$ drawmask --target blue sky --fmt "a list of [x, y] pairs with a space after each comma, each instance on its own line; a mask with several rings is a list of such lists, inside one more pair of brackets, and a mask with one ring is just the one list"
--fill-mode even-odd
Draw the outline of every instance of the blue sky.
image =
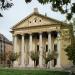
[[42, 5], [40, 3], [39, 4], [37, 0], [32, 0], [32, 2], [27, 4], [26, 4], [24, 0], [12, 0], [12, 1], [14, 4], [14, 6], [11, 6], [13, 7], [5, 11], [2, 11], [2, 14], [5, 16], [2, 18], [0, 18], [0, 33], [4, 34], [9, 40], [12, 40], [12, 36], [10, 32], [11, 29], [10, 28], [18, 22], [24, 18], [28, 15], [32, 13], [34, 8], [36, 8], [37, 7], [39, 11], [39, 13], [43, 14], [44, 16], [46, 12], [47, 13], [47, 17], [48, 16], [55, 19], [62, 21], [66, 20], [65, 19], [65, 16], [59, 13], [60, 12], [55, 12], [51, 11], [51, 5], [50, 4]]

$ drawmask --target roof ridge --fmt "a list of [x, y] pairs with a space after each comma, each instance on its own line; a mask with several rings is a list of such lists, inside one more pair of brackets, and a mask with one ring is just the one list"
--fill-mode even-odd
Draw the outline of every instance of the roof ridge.
[[6, 42], [11, 43], [11, 41], [1, 33], [0, 34], [0, 38], [1, 36], [0, 40], [4, 40]]
[[13, 29], [17, 26], [17, 25], [21, 23], [33, 15], [38, 15], [46, 18], [57, 22], [59, 23], [66, 24], [68, 23], [65, 23], [56, 19], [52, 18], [48, 16], [46, 16], [42, 14], [36, 12], [32, 12], [32, 13], [25, 17], [20, 21], [16, 24], [14, 25], [12, 25], [14, 26], [10, 28]]

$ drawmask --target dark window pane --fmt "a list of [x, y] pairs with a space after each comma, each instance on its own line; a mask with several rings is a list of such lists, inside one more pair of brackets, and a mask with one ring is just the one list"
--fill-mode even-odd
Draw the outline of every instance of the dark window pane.
[[54, 59], [54, 67], [55, 67], [57, 63], [57, 59]]
[[48, 50], [48, 45], [46, 45], [46, 53]]
[[57, 44], [54, 44], [54, 51], [57, 51]]
[[39, 45], [37, 45], [37, 53], [39, 50]]

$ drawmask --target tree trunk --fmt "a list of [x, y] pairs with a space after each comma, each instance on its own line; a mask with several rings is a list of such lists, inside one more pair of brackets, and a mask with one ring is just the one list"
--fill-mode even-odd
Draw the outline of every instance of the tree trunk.
[[9, 69], [11, 65], [11, 64], [10, 60], [8, 60], [7, 62]]
[[34, 61], [34, 67], [36, 67], [36, 61]]
[[47, 65], [46, 63], [46, 67], [47, 69]]
[[73, 65], [75, 65], [75, 60], [73, 60]]

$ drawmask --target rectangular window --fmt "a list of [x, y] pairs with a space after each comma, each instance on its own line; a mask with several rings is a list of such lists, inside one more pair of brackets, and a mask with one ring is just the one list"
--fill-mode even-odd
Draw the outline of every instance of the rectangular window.
[[48, 45], [46, 45], [46, 52], [48, 52]]
[[57, 51], [57, 44], [54, 44], [54, 51]]
[[39, 45], [37, 45], [37, 52], [39, 52]]
[[54, 68], [57, 64], [57, 59], [54, 59]]

